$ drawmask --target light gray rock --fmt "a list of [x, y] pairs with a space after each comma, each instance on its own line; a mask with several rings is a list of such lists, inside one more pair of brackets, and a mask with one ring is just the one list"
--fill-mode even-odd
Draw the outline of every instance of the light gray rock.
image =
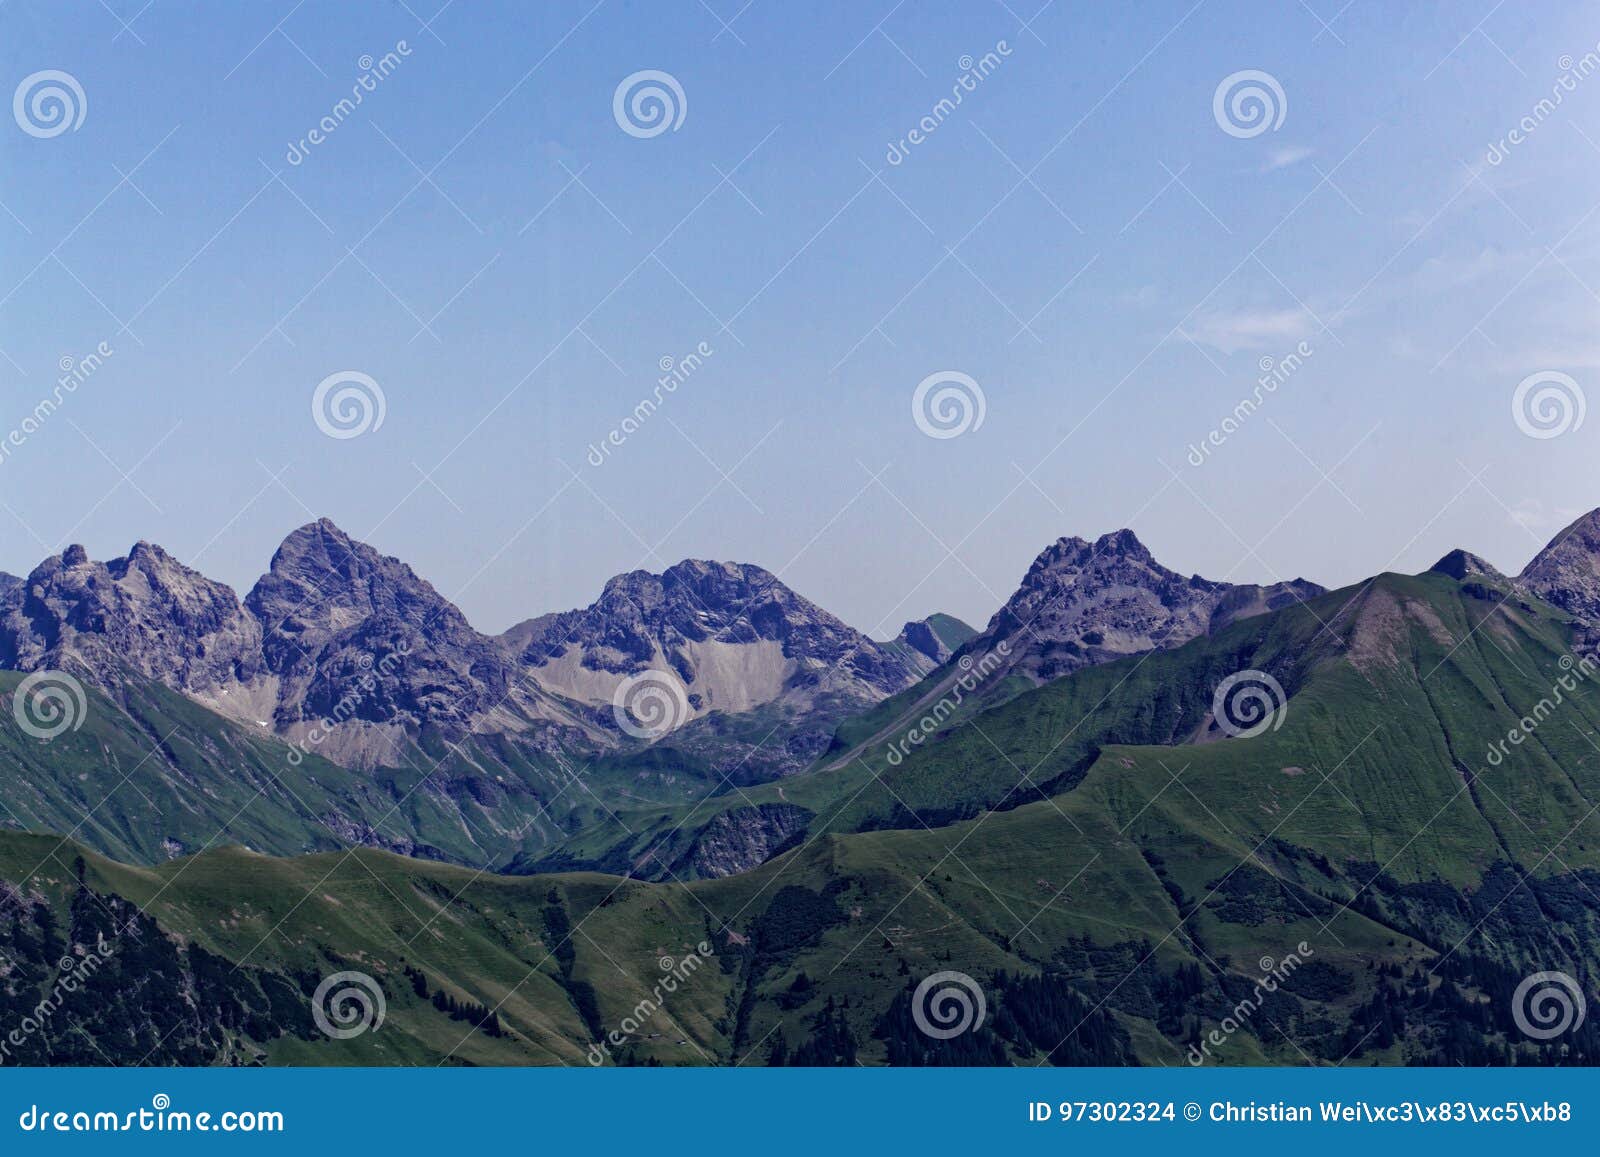
[[658, 575], [639, 570], [612, 578], [591, 607], [526, 621], [502, 636], [503, 647], [547, 689], [580, 702], [608, 705], [618, 685], [628, 676], [652, 669], [670, 672], [681, 683], [694, 717], [715, 711], [742, 712], [773, 704], [801, 711], [824, 696], [870, 704], [913, 684], [934, 665], [923, 655], [875, 642], [799, 595], [763, 568], [748, 564], [687, 560]]
[[1600, 508], [1583, 516], [1557, 534], [1525, 567], [1517, 580], [1520, 587], [1590, 624], [1600, 623]]
[[108, 688], [114, 688], [127, 670], [185, 692], [204, 696], [258, 679], [263, 673], [260, 627], [229, 587], [211, 580], [178, 562], [159, 547], [140, 541], [125, 558], [92, 562], [82, 546], [71, 546], [62, 554], [45, 559], [0, 605], [0, 664], [19, 669], [63, 668], [75, 671]]

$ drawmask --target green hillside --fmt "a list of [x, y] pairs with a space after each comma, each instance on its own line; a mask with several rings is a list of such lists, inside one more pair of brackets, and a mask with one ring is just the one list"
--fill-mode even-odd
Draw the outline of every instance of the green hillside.
[[[1575, 866], [1593, 864], [1595, 817], [1585, 813], [1600, 796], [1594, 729], [1600, 718], [1600, 689], [1583, 680], [1536, 736], [1491, 767], [1487, 751], [1550, 692], [1574, 646], [1565, 614], [1481, 584], [1429, 574], [1415, 577], [1389, 575], [1229, 629], [1174, 650], [1125, 659], [1034, 689], [1006, 679], [978, 687], [931, 728], [938, 702], [952, 700], [948, 669], [841, 728], [839, 741], [812, 773], [667, 810], [629, 809], [569, 839], [561, 848], [577, 862], [626, 862], [655, 848], [684, 846], [716, 813], [784, 801], [813, 812], [812, 832], [934, 826], [1060, 795], [1082, 782], [1143, 802], [1166, 781], [1106, 767], [1103, 753], [1112, 745], [1161, 747], [1160, 761], [1177, 773], [1232, 829], [1260, 837], [1292, 811], [1285, 829], [1325, 856], [1386, 864], [1402, 878], [1470, 882], [1496, 858], [1533, 866], [1557, 840], [1572, 836], [1559, 858]], [[1283, 728], [1247, 741], [1214, 742], [1221, 733], [1203, 734], [1216, 686], [1232, 673], [1252, 669], [1272, 673], [1290, 698]], [[1297, 808], [1300, 796], [1336, 769], [1337, 778]], [[914, 747], [901, 742], [914, 729], [926, 738]]]
[[[1600, 966], [1600, 700], [1562, 614], [1482, 584], [1391, 575], [1169, 651], [1090, 670], [1036, 690], [998, 689], [896, 763], [882, 755], [717, 797], [697, 807], [639, 804], [571, 839], [657, 881], [584, 871], [505, 877], [368, 850], [275, 859], [231, 847], [140, 869], [88, 855], [80, 882], [74, 845], [42, 835], [0, 835], [0, 872], [16, 906], [0, 949], [12, 962], [7, 999], [24, 1008], [66, 941], [90, 935], [94, 914], [136, 905], [176, 955], [153, 969], [227, 1013], [172, 1025], [189, 1058], [270, 1063], [808, 1063], [1593, 1063], [1600, 1055], [1594, 1024], [1542, 1045], [1515, 1027], [1512, 992], [1528, 973], [1555, 969], [1586, 979]], [[714, 880], [669, 871], [678, 845], [706, 836], [713, 817], [764, 805], [799, 808], [806, 831], [753, 870]], [[345, 969], [374, 976], [388, 1001], [385, 1026], [347, 1041], [329, 1040], [302, 1016], [320, 978]], [[1246, 667], [1273, 674], [1288, 695], [1280, 726], [1250, 738], [1226, 738], [1208, 718], [1217, 682]], [[985, 1023], [944, 1042], [917, 1030], [912, 992], [925, 976], [960, 971], [985, 993]], [[148, 988], [131, 972], [106, 997], [135, 1024]], [[666, 996], [659, 983], [704, 942], [715, 958]], [[150, 1040], [135, 1035], [112, 1061], [142, 1061]], [[1527, 715], [1526, 739], [1496, 748]], [[605, 843], [612, 821], [638, 833]], [[590, 1049], [617, 1031], [609, 1058]], [[1290, 969], [1264, 996], [1261, 980]]]
[[395, 752], [394, 765], [351, 771], [310, 752], [296, 752], [267, 733], [255, 734], [158, 684], [129, 679], [118, 703], [91, 689], [81, 726], [44, 741], [14, 725], [9, 706], [23, 675], [0, 670], [0, 702], [7, 706], [0, 729], [0, 827], [66, 834], [85, 846], [128, 863], [151, 863], [221, 845], [241, 845], [268, 854], [291, 855], [368, 843], [412, 855], [478, 865], [501, 865], [527, 849], [544, 846], [609, 815], [616, 802], [672, 803], [700, 798], [717, 777], [680, 759], [666, 764], [648, 752], [629, 758], [533, 753], [502, 736], [476, 736], [454, 745], [428, 736]]

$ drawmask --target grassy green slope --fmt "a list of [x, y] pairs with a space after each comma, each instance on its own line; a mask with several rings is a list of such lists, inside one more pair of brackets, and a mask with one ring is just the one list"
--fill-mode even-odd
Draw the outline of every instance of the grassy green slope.
[[[1231, 1016], [1243, 1025], [1210, 1059], [1216, 1063], [1549, 1060], [1511, 1027], [1509, 992], [1528, 971], [1600, 969], [1599, 694], [1569, 669], [1570, 628], [1560, 614], [1484, 586], [1431, 576], [1389, 576], [1181, 648], [1088, 671], [965, 718], [896, 765], [863, 761], [750, 790], [761, 799], [803, 803], [816, 813], [807, 840], [752, 871], [720, 880], [655, 883], [590, 873], [504, 878], [370, 851], [275, 860], [229, 849], [140, 870], [91, 859], [90, 887], [138, 902], [165, 928], [230, 960], [307, 981], [343, 967], [378, 976], [391, 1013], [383, 1031], [340, 1043], [300, 1034], [259, 1042], [274, 1063], [580, 1063], [595, 1037], [637, 1017], [617, 1056], [632, 1063], [759, 1063], [787, 1056], [828, 1063], [948, 1060], [1182, 1063], [1188, 1046]], [[993, 1022], [941, 1055], [905, 1026], [905, 994], [923, 976], [946, 969], [968, 973], [989, 993]], [[1250, 739], [1218, 739], [1205, 723], [1215, 682], [1247, 666], [1272, 672], [1290, 692], [1282, 726]], [[38, 837], [0, 836], [0, 878], [63, 894], [72, 850]], [[708, 939], [719, 961], [641, 1017], [661, 966]], [[497, 1008], [506, 1034], [492, 1037], [414, 995], [406, 968], [465, 1003]], [[1315, 962], [1270, 1003], [1241, 1018], [1235, 1012], [1264, 966], [1292, 952]], [[690, 808], [632, 808], [629, 853], [661, 841]], [[1538, 712], [1530, 737], [1493, 762], [1487, 754], [1523, 716]], [[1592, 1025], [1566, 1047], [1568, 1061], [1597, 1056]], [[1574, 675], [1559, 704], [1539, 709], [1564, 673]]]
[[[309, 753], [295, 759], [283, 742], [240, 726], [157, 684], [131, 681], [120, 705], [91, 690], [82, 726], [45, 741], [26, 734], [7, 711], [0, 715], [0, 826], [71, 835], [82, 844], [126, 862], [157, 863], [175, 854], [233, 844], [283, 856], [367, 842], [419, 855], [476, 865], [501, 865], [526, 849], [542, 847], [608, 814], [614, 802], [670, 804], [699, 797], [716, 777], [677, 761], [662, 766], [648, 756], [586, 760], [533, 754], [502, 736], [480, 736], [452, 746], [431, 739], [398, 753], [394, 765], [356, 772]], [[0, 670], [0, 703], [8, 705], [23, 675]]]
[[[1263, 832], [1288, 813], [1290, 829], [1321, 854], [1384, 864], [1398, 854], [1397, 871], [1466, 883], [1497, 858], [1535, 866], [1559, 839], [1573, 837], [1545, 866], [1590, 864], [1586, 849], [1597, 849], [1590, 807], [1600, 800], [1600, 761], [1593, 732], [1600, 715], [1600, 688], [1583, 680], [1535, 735], [1492, 766], [1487, 753], [1527, 711], [1550, 696], [1572, 646], [1565, 617], [1547, 607], [1439, 575], [1385, 576], [1364, 587], [1331, 593], [1303, 606], [1244, 622], [1179, 649], [1121, 660], [1030, 691], [999, 685], [971, 694], [915, 747], [900, 742], [951, 690], [939, 674], [841, 729], [841, 745], [855, 749], [848, 763], [698, 802], [693, 808], [629, 810], [574, 837], [565, 846], [576, 858], [640, 860], [653, 847], [668, 861], [719, 811], [782, 799], [814, 811], [813, 832], [932, 826], [1061, 794], [1090, 776], [1140, 803], [1187, 764], [1211, 805], [1243, 831]], [[1284, 727], [1246, 742], [1193, 742], [1209, 716], [1213, 690], [1229, 674], [1249, 668], [1273, 673], [1291, 697]], [[1161, 780], [1108, 774], [1102, 753], [1112, 745], [1160, 745], [1161, 757], [1145, 762]], [[1308, 793], [1332, 773], [1334, 788]]]

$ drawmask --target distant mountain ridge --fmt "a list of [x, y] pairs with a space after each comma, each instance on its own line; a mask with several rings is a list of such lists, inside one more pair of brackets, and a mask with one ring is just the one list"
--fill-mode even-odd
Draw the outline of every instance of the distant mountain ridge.
[[1161, 565], [1131, 530], [1123, 529], [1103, 535], [1092, 543], [1080, 537], [1061, 538], [1038, 555], [1017, 590], [980, 633], [961, 648], [963, 654], [989, 653], [1005, 642], [1009, 653], [1007, 670], [1040, 683], [1127, 655], [1175, 647], [1241, 619], [1276, 610], [1324, 593], [1323, 586], [1301, 579], [1267, 585], [1238, 585], [1184, 576]]
[[105, 685], [116, 686], [121, 672], [128, 669], [205, 700], [226, 687], [253, 682], [264, 673], [261, 626], [245, 610], [232, 590], [182, 565], [157, 546], [140, 541], [125, 558], [92, 562], [80, 545], [46, 559], [0, 604], [0, 663], [25, 671], [53, 667], [83, 670]]
[[695, 717], [719, 710], [736, 714], [778, 701], [802, 707], [831, 692], [871, 702], [909, 686], [934, 666], [933, 659], [877, 643], [791, 590], [766, 569], [749, 564], [687, 560], [657, 574], [637, 570], [611, 579], [591, 607], [525, 621], [501, 636], [504, 650], [545, 687], [575, 700], [608, 704], [623, 678], [647, 670], [671, 670], [682, 682]]
[[1575, 520], [1554, 537], [1527, 565], [1516, 581], [1521, 588], [1588, 622], [1600, 621], [1600, 508]]
[[911, 648], [936, 664], [943, 664], [963, 645], [978, 634], [977, 630], [955, 616], [939, 613], [925, 619], [907, 622], [891, 645]]
[[1502, 581], [1505, 577], [1499, 570], [1478, 555], [1462, 549], [1455, 549], [1446, 554], [1430, 568], [1431, 572], [1440, 573], [1459, 580], [1474, 574]]
[[[675, 728], [707, 715], [775, 710], [790, 730], [818, 712], [814, 730], [915, 683], [938, 662], [919, 649], [875, 642], [793, 591], [769, 572], [754, 565], [687, 560], [657, 576], [640, 570], [613, 578], [590, 607], [528, 620], [498, 638], [476, 631], [457, 607], [400, 560], [382, 554], [324, 519], [291, 531], [245, 598], [142, 541], [125, 557], [99, 563], [78, 545], [43, 561], [27, 578], [0, 581], [0, 669], [65, 669], [114, 694], [129, 675], [163, 684], [228, 717], [297, 743], [311, 736], [322, 755], [351, 767], [395, 762], [410, 744], [432, 736], [453, 743], [470, 734], [507, 736], [546, 749], [602, 749], [629, 744], [612, 707], [623, 679], [647, 671], [670, 672], [682, 685], [686, 707]], [[794, 770], [825, 737], [813, 735], [778, 771]]]
[[[623, 681], [649, 671], [670, 673], [684, 696], [681, 714], [661, 735], [711, 766], [746, 779], [793, 773], [821, 753], [837, 720], [907, 690], [959, 656], [1006, 650], [1002, 673], [1040, 684], [1116, 658], [1164, 649], [1317, 596], [1324, 588], [1303, 578], [1269, 584], [1233, 584], [1180, 574], [1161, 565], [1131, 530], [1059, 539], [1044, 550], [981, 633], [945, 614], [909, 623], [893, 641], [875, 642], [800, 595], [758, 565], [690, 559], [656, 574], [641, 570], [615, 576], [589, 607], [527, 619], [497, 638], [476, 631], [457, 607], [411, 569], [321, 519], [290, 533], [244, 599], [144, 541], [123, 558], [97, 563], [78, 545], [41, 562], [25, 579], [0, 575], [0, 667], [23, 671], [64, 668], [114, 692], [127, 673], [164, 684], [225, 715], [297, 743], [335, 717], [338, 735], [320, 737], [323, 755], [351, 767], [390, 761], [409, 743], [498, 735], [548, 751], [634, 747], [612, 706]], [[1566, 528], [1511, 581], [1477, 555], [1454, 550], [1432, 568], [1459, 578], [1474, 573], [1546, 600], [1582, 620], [1600, 620], [1600, 514], [1597, 510]]]
[[[473, 630], [459, 610], [405, 564], [351, 538], [326, 518], [292, 532], [274, 555], [268, 571], [247, 595], [243, 605], [262, 625], [263, 664], [277, 682], [274, 716], [278, 730], [295, 736], [313, 722], [336, 714], [339, 719], [411, 735], [433, 732], [457, 740], [493, 714], [509, 699], [516, 674], [495, 642]], [[362, 688], [360, 696], [350, 696], [351, 686]]]
[[[49, 926], [75, 928], [110, 905], [148, 904], [151, 937], [92, 993], [106, 1024], [166, 1018], [144, 1000], [152, 961], [187, 992], [232, 977], [255, 1045], [276, 1063], [572, 1060], [652, 989], [662, 948], [706, 939], [727, 962], [684, 989], [669, 1026], [635, 1035], [618, 1058], [670, 1062], [1183, 1064], [1198, 1024], [1223, 1023], [1281, 945], [1316, 942], [1316, 954], [1227, 1045], [1226, 1061], [1449, 1065], [1591, 1063], [1600, 1050], [1592, 1025], [1562, 1041], [1529, 1040], [1511, 995], [1525, 977], [1554, 968], [1589, 977], [1600, 964], [1600, 768], [1593, 756], [1600, 686], [1572, 669], [1600, 605], [1600, 515], [1559, 534], [1514, 580], [1464, 550], [1416, 576], [1387, 573], [1320, 595], [1307, 583], [1235, 586], [1169, 571], [1128, 531], [1052, 544], [980, 636], [940, 616], [910, 624], [891, 642], [870, 643], [754, 566], [701, 562], [613, 579], [593, 607], [530, 621], [499, 640], [481, 634], [413, 571], [321, 522], [294, 532], [243, 601], [145, 544], [104, 565], [70, 549], [0, 595], [2, 645], [34, 662], [57, 662], [97, 682], [84, 725], [48, 741], [7, 719], [0, 729], [0, 800], [32, 834], [0, 831], [0, 875], [35, 916], [0, 925], [23, 998], [54, 976]], [[393, 1024], [350, 1047], [280, 1029], [316, 977], [353, 959], [381, 982]], [[699, 700], [686, 723], [648, 742], [618, 736], [606, 682], [664, 670]], [[919, 977], [958, 970], [980, 987], [994, 1017], [934, 1055], [910, 1005]], [[322, 759], [309, 732], [319, 711], [341, 720], [336, 732], [411, 745], [397, 765], [354, 770]], [[1246, 671], [1266, 675], [1273, 724], [1255, 733], [1218, 693]], [[205, 698], [271, 708], [249, 729], [202, 708]], [[463, 1047], [456, 996], [498, 1011]], [[0, 702], [14, 701], [24, 676], [0, 670]], [[848, 704], [830, 757], [809, 758]], [[862, 712], [858, 709], [919, 669], [928, 674]], [[116, 1060], [149, 1060], [123, 1033]], [[274, 861], [256, 852], [339, 854]], [[158, 866], [128, 870], [91, 852]], [[529, 945], [550, 959], [529, 975]], [[564, 961], [539, 946], [573, 944]]]

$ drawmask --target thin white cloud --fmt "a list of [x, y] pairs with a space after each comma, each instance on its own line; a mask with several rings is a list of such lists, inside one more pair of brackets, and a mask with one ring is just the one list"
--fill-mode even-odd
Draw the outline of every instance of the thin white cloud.
[[1280, 349], [1313, 333], [1316, 327], [1312, 317], [1303, 309], [1282, 310], [1242, 310], [1210, 313], [1202, 316], [1182, 335], [1197, 343], [1209, 346], [1229, 355], [1241, 350]]
[[1270, 153], [1267, 161], [1261, 168], [1260, 172], [1270, 172], [1292, 166], [1314, 155], [1315, 150], [1305, 146], [1290, 146], [1276, 149]]
[[1541, 499], [1525, 498], [1509, 511], [1511, 521], [1528, 530], [1538, 532], [1548, 532], [1562, 529], [1587, 512], [1580, 508], [1556, 506], [1548, 506]]

